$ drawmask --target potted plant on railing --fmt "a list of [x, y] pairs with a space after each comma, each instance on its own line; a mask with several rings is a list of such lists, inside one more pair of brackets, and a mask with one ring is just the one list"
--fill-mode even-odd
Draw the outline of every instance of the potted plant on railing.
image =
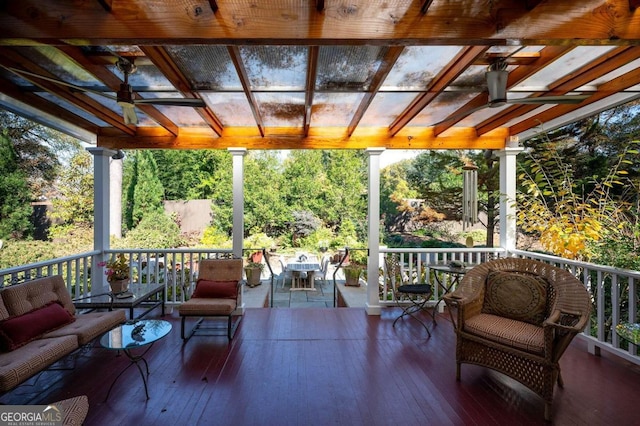
[[247, 284], [250, 287], [254, 287], [261, 284], [261, 275], [264, 268], [264, 264], [252, 261], [248, 261], [244, 268]]
[[105, 272], [112, 293], [116, 294], [125, 292], [128, 290], [129, 282], [129, 265], [127, 260], [124, 255], [121, 253], [116, 256], [116, 258], [105, 262], [99, 262], [97, 266], [106, 267]]
[[349, 263], [343, 267], [345, 275], [345, 286], [360, 286], [360, 277], [363, 271], [365, 270], [367, 261], [367, 254], [366, 250], [349, 250], [348, 254], [349, 258]]

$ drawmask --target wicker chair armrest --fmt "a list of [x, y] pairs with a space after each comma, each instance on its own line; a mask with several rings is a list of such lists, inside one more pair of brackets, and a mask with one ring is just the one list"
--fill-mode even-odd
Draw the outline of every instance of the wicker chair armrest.
[[543, 327], [552, 327], [565, 332], [575, 333], [579, 333], [585, 328], [588, 316], [581, 312], [571, 312], [569, 311], [556, 309], [552, 313], [543, 323]]

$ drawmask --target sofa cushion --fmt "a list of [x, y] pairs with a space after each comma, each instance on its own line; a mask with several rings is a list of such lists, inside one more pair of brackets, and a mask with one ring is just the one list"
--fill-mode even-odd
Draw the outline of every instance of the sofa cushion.
[[546, 316], [547, 294], [548, 283], [544, 278], [531, 274], [503, 271], [495, 271], [488, 273], [484, 301], [482, 312], [488, 314], [496, 315], [515, 320], [522, 321], [536, 325], [541, 325]]
[[544, 332], [543, 327], [520, 321], [510, 319], [500, 316], [485, 314], [478, 314], [466, 320], [464, 324], [464, 331], [484, 338], [499, 343], [539, 355], [544, 355]]
[[78, 342], [76, 336], [65, 336], [61, 337], [49, 339], [42, 338], [31, 342], [11, 352], [5, 353], [0, 356], [0, 392], [5, 392], [12, 389], [29, 378], [78, 348]]
[[53, 301], [59, 301], [66, 310], [73, 315], [75, 314], [75, 307], [62, 277], [58, 275], [40, 278], [4, 288], [0, 294], [10, 316], [19, 316], [45, 305]]
[[101, 311], [82, 314], [76, 316], [76, 321], [50, 332], [46, 333], [43, 337], [46, 338], [57, 337], [67, 335], [73, 335], [77, 337], [78, 342], [81, 346], [91, 342], [91, 341], [114, 328], [118, 325], [126, 321], [125, 310], [115, 310], [113, 311]]
[[4, 352], [13, 350], [41, 336], [48, 331], [57, 329], [76, 320], [69, 312], [65, 310], [59, 302], [51, 302], [46, 305], [19, 316], [8, 318], [0, 323], [0, 349]]
[[229, 298], [234, 299], [237, 297], [238, 281], [219, 281], [200, 279], [197, 282], [195, 290], [192, 296], [194, 298]]

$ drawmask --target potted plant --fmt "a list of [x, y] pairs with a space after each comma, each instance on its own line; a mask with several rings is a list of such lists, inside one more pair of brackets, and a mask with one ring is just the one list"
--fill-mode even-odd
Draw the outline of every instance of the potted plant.
[[345, 280], [345, 286], [360, 286], [360, 277], [363, 271], [366, 267], [367, 259], [367, 250], [349, 250], [348, 254], [349, 258], [349, 263], [344, 266]]
[[261, 284], [261, 275], [264, 268], [264, 264], [252, 261], [248, 261], [244, 268], [247, 284], [251, 287], [253, 287]]
[[105, 272], [112, 292], [116, 294], [125, 292], [128, 290], [129, 282], [129, 265], [127, 260], [124, 255], [125, 254], [120, 253], [115, 258], [105, 262], [99, 262], [98, 267], [106, 267]]

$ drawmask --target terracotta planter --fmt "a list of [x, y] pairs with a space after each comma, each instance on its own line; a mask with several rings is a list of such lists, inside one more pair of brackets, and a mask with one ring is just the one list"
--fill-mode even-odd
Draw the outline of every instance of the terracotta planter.
[[127, 291], [129, 286], [129, 279], [127, 278], [128, 279], [114, 280], [109, 282], [109, 285], [111, 289], [112, 293], [121, 293]]
[[363, 268], [357, 267], [344, 267], [345, 279], [345, 286], [360, 286], [359, 279]]

